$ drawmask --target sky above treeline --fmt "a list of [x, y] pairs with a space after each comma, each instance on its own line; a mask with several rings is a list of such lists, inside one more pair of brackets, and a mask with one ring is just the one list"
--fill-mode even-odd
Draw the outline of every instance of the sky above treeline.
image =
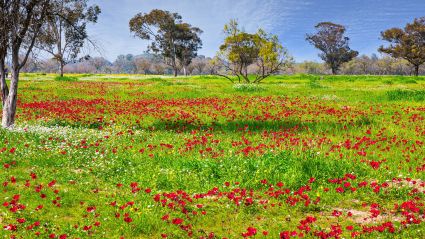
[[425, 16], [425, 0], [91, 0], [91, 3], [97, 4], [101, 7], [102, 11], [97, 24], [89, 27], [89, 34], [99, 44], [102, 49], [100, 53], [92, 52], [93, 56], [102, 56], [111, 61], [115, 60], [118, 55], [125, 54], [140, 55], [147, 49], [148, 42], [134, 37], [129, 31], [128, 21], [138, 12], [147, 13], [154, 9], [160, 9], [178, 13], [182, 16], [184, 21], [200, 28], [205, 32], [201, 35], [203, 42], [203, 48], [199, 51], [200, 55], [213, 57], [225, 37], [222, 31], [224, 24], [231, 19], [237, 19], [247, 32], [253, 32], [260, 27], [278, 36], [281, 42], [289, 51], [296, 61], [313, 60], [319, 61], [318, 51], [305, 40], [305, 34], [314, 32], [314, 27], [318, 22], [330, 21], [347, 26], [347, 35], [350, 39], [351, 48], [367, 55], [377, 52], [377, 48], [384, 43], [380, 38], [380, 32], [391, 27], [403, 27], [415, 18]]

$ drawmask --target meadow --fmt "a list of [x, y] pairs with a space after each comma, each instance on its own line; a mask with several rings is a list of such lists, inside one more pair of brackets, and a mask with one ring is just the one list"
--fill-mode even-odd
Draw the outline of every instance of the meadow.
[[0, 130], [0, 238], [286, 238], [425, 238], [425, 77], [379, 76], [318, 76], [308, 75], [274, 76], [259, 85], [232, 84], [226, 80], [215, 76], [174, 77], [135, 75], [71, 75], [61, 78], [48, 74], [22, 74], [19, 89], [17, 124], [13, 130]]

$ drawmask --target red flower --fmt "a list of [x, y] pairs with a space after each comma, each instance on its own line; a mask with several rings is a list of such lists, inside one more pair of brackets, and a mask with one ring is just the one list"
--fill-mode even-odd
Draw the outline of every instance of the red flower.
[[26, 222], [26, 219], [24, 218], [18, 218], [17, 221], [18, 223], [22, 223], [21, 224]]
[[179, 218], [176, 218], [172, 220], [172, 223], [176, 225], [179, 225], [183, 223], [183, 219]]

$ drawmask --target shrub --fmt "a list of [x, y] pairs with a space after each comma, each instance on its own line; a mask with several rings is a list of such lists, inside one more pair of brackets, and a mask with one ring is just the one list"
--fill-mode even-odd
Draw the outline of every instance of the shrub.
[[264, 91], [265, 89], [257, 84], [234, 84], [233, 88], [237, 91], [240, 92], [257, 92]]

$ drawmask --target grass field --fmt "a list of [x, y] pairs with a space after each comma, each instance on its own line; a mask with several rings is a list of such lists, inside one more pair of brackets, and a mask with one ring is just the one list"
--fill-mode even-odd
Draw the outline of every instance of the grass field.
[[234, 85], [223, 79], [212, 76], [172, 77], [133, 75], [73, 75], [63, 78], [42, 74], [23, 74], [20, 84], [17, 124], [12, 131], [0, 130], [0, 204], [1, 238], [296, 238], [425, 238], [425, 77], [371, 76], [274, 76], [258, 86]]

